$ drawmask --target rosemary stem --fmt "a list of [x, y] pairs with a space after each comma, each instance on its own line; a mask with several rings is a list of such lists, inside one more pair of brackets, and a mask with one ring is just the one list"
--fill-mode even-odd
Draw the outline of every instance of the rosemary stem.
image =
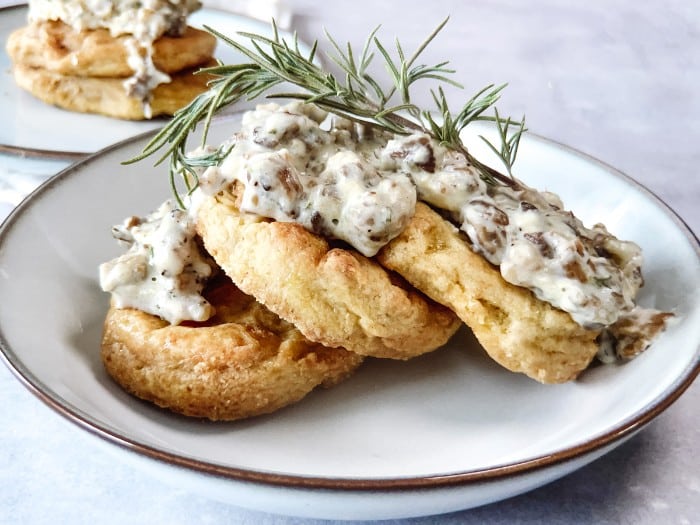
[[[463, 88], [449, 76], [455, 73], [445, 61], [432, 65], [419, 64], [418, 59], [447, 23], [447, 17], [429, 35], [408, 58], [399, 40], [395, 42], [396, 57], [378, 40], [378, 27], [370, 33], [360, 53], [356, 53], [350, 45], [340, 46], [327, 31], [326, 36], [335, 55], [328, 55], [343, 74], [337, 75], [325, 69], [315, 59], [319, 42], [314, 42], [308, 56], [303, 55], [296, 39], [290, 45], [281, 38], [273, 21], [273, 37], [248, 33], [238, 33], [251, 43], [246, 46], [210, 28], [205, 28], [251, 61], [233, 65], [219, 65], [201, 70], [214, 77], [207, 92], [200, 94], [187, 106], [176, 113], [173, 118], [146, 146], [140, 155], [126, 162], [135, 162], [163, 150], [158, 164], [170, 156], [171, 178], [175, 169], [184, 176], [196, 177], [197, 169], [222, 162], [222, 154], [190, 160], [185, 153], [187, 139], [200, 121], [204, 121], [204, 142], [210, 123], [217, 112], [240, 99], [254, 99], [264, 94], [269, 98], [295, 99], [315, 104], [329, 112], [353, 121], [403, 135], [419, 132], [427, 134], [445, 146], [462, 153], [487, 183], [519, 188], [520, 184], [511, 175], [521, 135], [525, 131], [524, 119], [519, 123], [509, 118], [502, 119], [494, 107], [504, 86], [489, 85], [472, 96], [459, 111], [452, 113], [442, 88], [443, 84]], [[461, 131], [476, 120], [490, 120], [496, 123], [501, 143], [499, 148], [484, 139], [506, 168], [504, 174], [473, 157], [461, 139]], [[438, 89], [430, 91], [436, 106], [434, 111], [419, 108], [411, 100], [413, 87], [421, 80], [438, 82]], [[375, 54], [383, 59], [389, 79], [374, 78], [367, 72]], [[272, 87], [287, 83], [299, 88], [298, 92], [267, 94]], [[484, 114], [489, 108], [494, 110], [494, 116]], [[508, 129], [515, 123], [515, 132]]]

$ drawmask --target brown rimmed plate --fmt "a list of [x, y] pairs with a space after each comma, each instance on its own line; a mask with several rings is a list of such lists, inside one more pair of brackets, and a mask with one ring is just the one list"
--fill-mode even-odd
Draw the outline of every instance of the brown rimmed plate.
[[[431, 354], [406, 362], [370, 360], [352, 379], [330, 390], [315, 392], [300, 403], [271, 415], [236, 423], [210, 423], [178, 417], [128, 396], [107, 377], [98, 358], [101, 324], [109, 301], [97, 283], [97, 265], [120, 252], [110, 235], [110, 227], [129, 215], [147, 213], [170, 195], [164, 169], [152, 168], [148, 161], [122, 167], [121, 162], [139, 153], [147, 137], [128, 140], [75, 164], [40, 187], [15, 210], [0, 229], [0, 345], [5, 361], [22, 383], [57, 412], [96, 437], [95, 443], [169, 483], [244, 507], [308, 517], [344, 519], [400, 518], [453, 511], [496, 501], [548, 483], [601, 456], [635, 434], [671, 404], [692, 382], [700, 369], [700, 245], [691, 232], [664, 204], [639, 185], [610, 167], [556, 143], [529, 134], [521, 143], [518, 173], [529, 184], [555, 191], [587, 223], [603, 220], [616, 235], [638, 242], [644, 250], [646, 283], [639, 302], [677, 313], [676, 321], [645, 354], [622, 366], [595, 366], [567, 385], [545, 386], [501, 369], [487, 358], [466, 329], [460, 332], [447, 346]], [[236, 118], [215, 121], [210, 140], [215, 143], [237, 129]], [[606, 187], [605, 195], [591, 192], [589, 188]]]

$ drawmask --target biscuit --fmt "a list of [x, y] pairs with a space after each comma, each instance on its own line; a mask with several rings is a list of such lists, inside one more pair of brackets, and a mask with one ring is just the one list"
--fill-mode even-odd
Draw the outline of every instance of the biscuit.
[[488, 354], [504, 367], [515, 372], [521, 372], [538, 381], [545, 383], [559, 383], [574, 379], [591, 361], [599, 350], [596, 341], [599, 332], [582, 328], [566, 313], [536, 298], [529, 290], [512, 285], [503, 280], [498, 269], [470, 249], [465, 238], [452, 225], [423, 203], [418, 203], [415, 215], [404, 232], [382, 249], [376, 257], [380, 263], [403, 276], [413, 285], [434, 300], [451, 308], [471, 329]]
[[[124, 79], [112, 78], [94, 78], [62, 75], [38, 68], [32, 68], [16, 63], [12, 69], [16, 84], [44, 102], [68, 110], [86, 113], [94, 113], [127, 120], [140, 120], [146, 118], [144, 105], [140, 99], [128, 96], [123, 84]], [[208, 82], [212, 77], [206, 74], [194, 74], [195, 70], [186, 70], [171, 76], [172, 82], [155, 86], [150, 103], [151, 114], [148, 118], [164, 115], [168, 116], [186, 105], [199, 94], [206, 91]]]
[[[132, 37], [125, 35], [112, 37], [107, 29], [76, 31], [66, 24], [57, 20], [31, 24], [16, 30], [9, 36], [6, 46], [8, 54], [14, 63], [33, 68], [40, 68], [49, 72], [69, 76], [94, 77], [130, 77], [133, 73], [133, 69], [128, 62], [128, 52], [125, 42]], [[216, 44], [216, 37], [204, 31], [188, 27], [183, 35], [178, 37], [163, 36], [153, 43], [152, 61], [157, 70], [170, 74], [198, 66], [209, 61], [213, 55]]]
[[105, 319], [101, 351], [103, 363], [110, 376], [127, 391], [142, 399], [184, 415], [215, 420], [233, 420], [269, 413], [300, 400], [318, 386], [330, 387], [347, 378], [362, 362], [361, 356], [343, 349], [331, 349], [308, 341], [290, 324], [282, 320], [239, 290], [229, 280], [219, 281], [204, 294], [216, 309], [215, 317], [204, 323], [190, 323], [174, 326], [161, 319], [138, 310], [110, 308]]
[[223, 192], [216, 196], [204, 198], [197, 212], [197, 230], [203, 239], [206, 249], [239, 287], [295, 326], [309, 339], [331, 347], [340, 346], [366, 356], [406, 359], [434, 350], [446, 343], [461, 324], [450, 310], [434, 303], [371, 260], [352, 250], [329, 246], [328, 242], [297, 224], [271, 221], [251, 214], [241, 213], [233, 193]]

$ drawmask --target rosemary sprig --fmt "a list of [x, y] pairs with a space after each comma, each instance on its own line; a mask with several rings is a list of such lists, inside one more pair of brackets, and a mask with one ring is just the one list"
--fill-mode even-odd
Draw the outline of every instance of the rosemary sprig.
[[[500, 141], [500, 149], [497, 149], [495, 145], [483, 136], [479, 136], [486, 144], [501, 160], [506, 168], [509, 177], [513, 178], [512, 171], [512, 167], [516, 159], [520, 140], [522, 133], [526, 130], [524, 117], [519, 123], [513, 122], [510, 117], [503, 120], [500, 117], [496, 108], [494, 108], [495, 115], [495, 119]], [[517, 129], [509, 137], [509, 127], [514, 124], [517, 125]]]
[[[250, 62], [231, 65], [220, 64], [200, 71], [214, 76], [207, 91], [199, 95], [187, 106], [177, 112], [171, 120], [146, 146], [140, 155], [125, 163], [137, 162], [162, 150], [158, 163], [170, 157], [171, 179], [177, 173], [184, 176], [188, 191], [195, 187], [197, 169], [221, 163], [223, 152], [192, 158], [185, 151], [186, 140], [201, 120], [205, 122], [201, 141], [204, 146], [211, 119], [221, 109], [242, 99], [252, 100], [266, 92], [268, 98], [296, 99], [315, 104], [332, 113], [356, 122], [404, 135], [419, 131], [427, 133], [447, 147], [462, 152], [476, 168], [487, 183], [519, 187], [512, 173], [520, 138], [525, 130], [523, 118], [513, 134], [508, 131], [516, 122], [509, 118], [502, 119], [496, 110], [492, 116], [484, 113], [494, 107], [504, 86], [489, 85], [475, 94], [455, 114], [449, 106], [441, 84], [463, 87], [449, 77], [456, 72], [448, 67], [448, 61], [430, 66], [416, 63], [422, 53], [448, 22], [446, 18], [408, 58], [398, 39], [395, 43], [395, 58], [378, 38], [379, 26], [370, 33], [358, 55], [349, 43], [343, 48], [326, 32], [332, 51], [330, 58], [342, 71], [344, 78], [339, 78], [315, 62], [319, 42], [314, 42], [307, 57], [301, 52], [296, 35], [291, 44], [280, 38], [276, 25], [272, 23], [273, 34], [271, 38], [251, 33], [238, 33], [249, 40], [249, 48], [208, 27], [207, 30], [248, 58]], [[503, 174], [473, 157], [463, 143], [460, 135], [464, 128], [475, 121], [495, 121], [501, 142], [498, 148], [482, 137], [505, 166], [507, 174]], [[427, 79], [439, 82], [438, 91], [431, 91], [436, 106], [434, 111], [422, 109], [412, 102], [411, 90], [418, 81]], [[369, 74], [368, 69], [377, 53], [382, 57], [389, 79], [388, 85]], [[300, 91], [271, 93], [271, 89], [283, 83], [297, 87]]]

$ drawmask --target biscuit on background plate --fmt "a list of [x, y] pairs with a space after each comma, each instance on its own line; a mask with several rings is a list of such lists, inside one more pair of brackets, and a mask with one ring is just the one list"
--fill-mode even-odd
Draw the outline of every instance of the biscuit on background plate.
[[[68, 110], [86, 113], [94, 113], [127, 120], [141, 120], [145, 118], [147, 109], [139, 98], [128, 96], [124, 86], [124, 78], [85, 77], [62, 75], [39, 68], [28, 67], [20, 64], [14, 64], [13, 71], [15, 80], [19, 86], [44, 102]], [[199, 94], [207, 89], [207, 83], [212, 77], [206, 74], [195, 74], [196, 68], [171, 75], [172, 82], [158, 85], [151, 93], [150, 108], [150, 117], [170, 115], [187, 104]]]

